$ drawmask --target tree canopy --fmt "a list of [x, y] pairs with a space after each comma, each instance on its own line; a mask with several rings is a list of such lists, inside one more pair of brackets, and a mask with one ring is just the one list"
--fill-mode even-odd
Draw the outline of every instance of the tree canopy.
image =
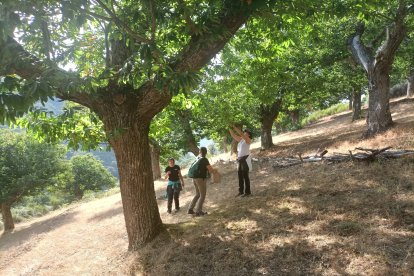
[[81, 199], [83, 196], [85, 191], [96, 191], [110, 188], [115, 186], [116, 182], [116, 178], [106, 169], [100, 161], [96, 159], [93, 155], [89, 154], [83, 155], [74, 155], [70, 160], [73, 179], [66, 184], [66, 189], [70, 191], [77, 199]]
[[6, 231], [13, 229], [14, 225], [10, 211], [11, 206], [26, 196], [35, 194], [40, 190], [49, 185], [57, 184], [57, 178], [61, 172], [65, 169], [64, 162], [65, 152], [62, 147], [54, 146], [50, 144], [39, 142], [33, 138], [23, 133], [18, 133], [10, 131], [4, 129], [0, 129], [0, 202], [2, 209], [3, 219]]

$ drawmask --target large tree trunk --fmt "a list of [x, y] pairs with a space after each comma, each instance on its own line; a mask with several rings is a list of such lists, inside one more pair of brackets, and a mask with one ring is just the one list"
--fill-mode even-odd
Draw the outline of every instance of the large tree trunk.
[[12, 231], [15, 227], [14, 222], [12, 217], [11, 208], [11, 204], [2, 203], [1, 206], [1, 210], [3, 221], [4, 227], [4, 231], [7, 232]]
[[355, 121], [360, 119], [361, 117], [361, 93], [359, 90], [355, 89], [354, 89], [352, 93], [352, 121]]
[[160, 159], [160, 150], [157, 145], [150, 144], [151, 161], [153, 174], [153, 180], [155, 180], [161, 178]]
[[117, 129], [123, 129], [124, 131], [111, 137], [110, 143], [114, 150], [117, 161], [119, 174], [121, 195], [127, 232], [129, 241], [129, 250], [136, 250], [142, 245], [152, 240], [155, 236], [159, 234], [163, 227], [158, 208], [154, 187], [148, 134], [150, 121], [148, 118], [135, 117], [130, 114], [122, 114], [118, 113], [104, 114], [103, 119], [106, 129], [110, 133]]
[[407, 79], [407, 96], [406, 94], [407, 98], [408, 98], [412, 97], [414, 94], [414, 72], [411, 72], [411, 74]]

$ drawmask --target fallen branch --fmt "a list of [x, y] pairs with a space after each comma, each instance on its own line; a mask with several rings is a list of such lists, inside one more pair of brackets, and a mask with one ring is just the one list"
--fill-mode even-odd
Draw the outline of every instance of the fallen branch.
[[398, 150], [390, 151], [391, 147], [384, 147], [386, 148], [378, 149], [356, 148], [355, 149], [363, 152], [353, 152], [349, 149], [349, 154], [339, 153], [335, 153], [332, 155], [326, 155], [328, 151], [326, 149], [319, 154], [319, 148], [315, 155], [311, 156], [303, 157], [301, 153], [297, 153], [299, 158], [292, 157], [272, 158], [268, 160], [272, 163], [272, 168], [284, 168], [301, 164], [313, 162], [317, 162], [324, 161], [330, 163], [337, 163], [347, 161], [366, 161], [370, 162], [375, 160], [379, 158], [398, 158], [411, 155], [414, 155], [414, 150]]

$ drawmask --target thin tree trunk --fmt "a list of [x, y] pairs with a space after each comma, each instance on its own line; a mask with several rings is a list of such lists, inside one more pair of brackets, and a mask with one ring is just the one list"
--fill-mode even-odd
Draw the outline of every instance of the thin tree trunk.
[[237, 157], [237, 151], [238, 153], [237, 149], [238, 143], [237, 141], [233, 139], [231, 143], [231, 155], [236, 155]]
[[186, 141], [187, 150], [193, 153], [196, 157], [199, 153], [199, 149], [195, 138], [193, 132], [190, 122], [191, 114], [189, 110], [176, 110], [176, 114], [178, 118], [182, 128], [184, 129], [184, 133]]
[[273, 145], [272, 137], [271, 132], [273, 124], [279, 113], [281, 104], [282, 104], [282, 100], [278, 99], [277, 100], [269, 105], [267, 104], [262, 104], [260, 107], [260, 111], [261, 133], [261, 145], [262, 149], [268, 149], [272, 147]]
[[151, 161], [153, 174], [153, 180], [155, 180], [161, 178], [160, 159], [160, 150], [156, 145], [150, 144]]
[[[129, 250], [136, 250], [159, 234], [163, 227], [158, 208], [154, 187], [148, 135], [150, 120], [143, 118], [136, 118], [127, 114], [120, 118], [124, 114], [114, 113], [112, 114], [104, 114], [103, 120], [108, 131], [111, 133], [113, 129], [125, 129], [122, 133], [111, 137], [110, 142], [114, 150], [117, 161], [120, 181], [120, 187], [126, 226], [129, 242]], [[124, 124], [119, 127], [119, 123]]]
[[291, 111], [290, 110], [289, 116], [290, 114], [291, 121], [295, 126], [299, 125], [300, 121], [299, 122], [300, 116], [300, 110], [296, 109]]
[[4, 227], [4, 231], [7, 232], [12, 231], [15, 227], [11, 211], [11, 206], [10, 204], [2, 203], [1, 206], [1, 210], [3, 221]]
[[358, 90], [354, 89], [352, 93], [352, 121], [355, 121], [360, 119], [361, 117], [361, 92]]
[[222, 141], [222, 145], [224, 153], [228, 153], [228, 147], [227, 149], [228, 145], [228, 138], [225, 136]]
[[74, 191], [74, 195], [77, 200], [81, 200], [82, 199], [84, 195], [84, 191], [82, 190], [81, 189], [79, 185], [77, 184], [75, 184]]
[[409, 98], [413, 96], [414, 94], [414, 72], [412, 72], [411, 77], [410, 75], [407, 79], [407, 93], [406, 97]]
[[354, 91], [348, 96], [349, 102], [348, 109], [351, 110], [353, 110], [353, 105], [354, 95]]

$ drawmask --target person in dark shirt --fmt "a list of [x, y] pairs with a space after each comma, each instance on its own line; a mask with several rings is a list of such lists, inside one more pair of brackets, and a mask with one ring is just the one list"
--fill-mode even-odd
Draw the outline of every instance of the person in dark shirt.
[[180, 192], [184, 186], [184, 182], [179, 165], [175, 165], [175, 161], [173, 157], [168, 160], [169, 165], [166, 167], [165, 172], [166, 173], [165, 178], [166, 180], [168, 177], [167, 192], [167, 199], [168, 197], [167, 206], [167, 211], [170, 215], [171, 214], [172, 208], [172, 203], [174, 199], [175, 207], [175, 211], [177, 212], [180, 210], [179, 199]]
[[[200, 150], [199, 158], [201, 158], [199, 167], [200, 169], [200, 177], [196, 178], [193, 178], [193, 183], [195, 187], [196, 194], [190, 204], [188, 210], [188, 214], [194, 214], [197, 216], [202, 216], [206, 214], [203, 210], [203, 204], [206, 196], [207, 180], [207, 171], [214, 174], [215, 169], [211, 166], [208, 159], [206, 158], [207, 150], [205, 147], [201, 147]], [[195, 207], [195, 212], [194, 210]]]

